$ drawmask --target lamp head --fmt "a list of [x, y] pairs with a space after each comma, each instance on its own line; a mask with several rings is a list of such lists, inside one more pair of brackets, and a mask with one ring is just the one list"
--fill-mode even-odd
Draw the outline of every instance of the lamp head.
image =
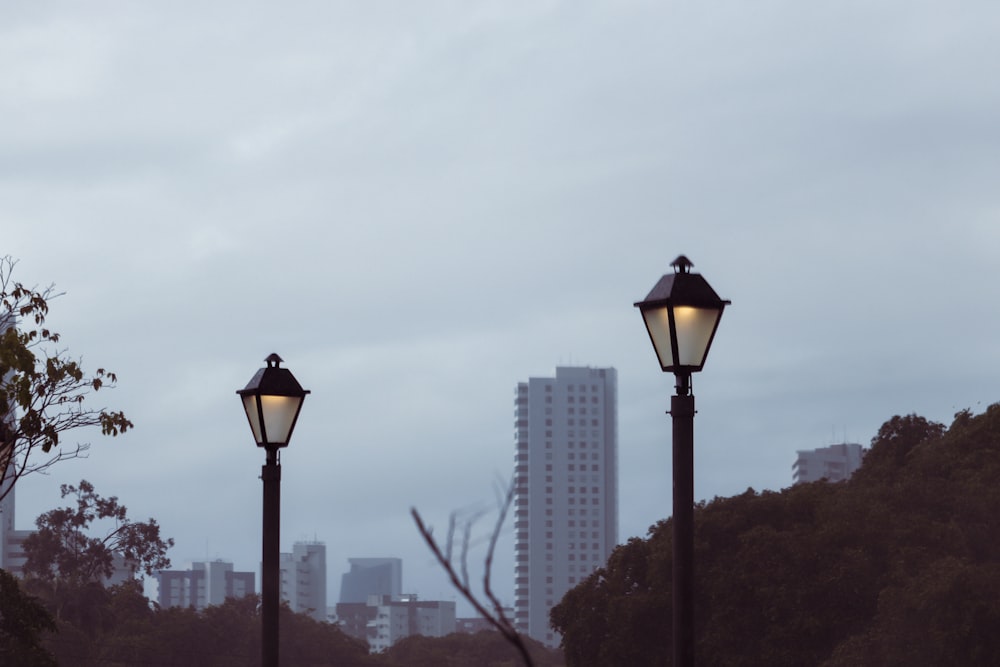
[[644, 300], [633, 304], [639, 308], [662, 370], [684, 376], [702, 370], [724, 308], [732, 302], [720, 298], [703, 277], [690, 271], [693, 264], [686, 256], [680, 255], [671, 264], [675, 273], [663, 275]]
[[304, 390], [289, 370], [279, 366], [283, 359], [273, 353], [265, 359], [267, 366], [258, 370], [245, 388], [236, 392], [240, 396], [257, 445], [271, 450], [287, 446], [295, 426], [304, 398], [310, 391]]

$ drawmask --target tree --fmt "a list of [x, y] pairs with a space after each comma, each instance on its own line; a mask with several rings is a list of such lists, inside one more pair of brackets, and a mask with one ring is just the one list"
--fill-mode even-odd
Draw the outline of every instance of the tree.
[[56, 627], [51, 615], [38, 601], [27, 595], [20, 589], [17, 579], [4, 570], [0, 569], [0, 665], [20, 665], [24, 667], [48, 667], [56, 665], [54, 658], [41, 646], [42, 633], [55, 631]]
[[[172, 537], [164, 540], [160, 537], [160, 527], [152, 517], [147, 522], [135, 522], [128, 518], [126, 506], [120, 504], [117, 497], [103, 498], [95, 492], [92, 484], [83, 479], [78, 486], [61, 485], [61, 497], [74, 496], [76, 501], [75, 505], [51, 510], [39, 516], [36, 521], [37, 531], [24, 540], [25, 559], [24, 575], [44, 581], [62, 580], [79, 584], [98, 583], [110, 577], [114, 570], [114, 555], [120, 554], [133, 572], [140, 570], [151, 576], [155, 570], [170, 568], [170, 561], [165, 552], [174, 544]], [[92, 537], [87, 534], [95, 520], [110, 520], [113, 526], [104, 537]]]
[[[475, 634], [463, 633], [453, 633], [443, 637], [431, 637], [412, 635], [403, 638], [379, 656], [383, 664], [389, 667], [464, 667], [471, 664], [480, 667], [516, 667], [522, 660], [519, 653], [499, 632], [483, 630]], [[538, 641], [525, 636], [523, 640], [530, 652], [537, 667], [562, 667], [563, 663], [558, 651], [548, 649]]]
[[[827, 667], [890, 665], [982, 665], [1000, 662], [999, 612], [995, 603], [1000, 594], [1000, 488], [1000, 404], [977, 416], [961, 411], [950, 428], [914, 415], [893, 417], [881, 427], [861, 468], [848, 482], [800, 484], [777, 492], [748, 492], [699, 504], [695, 512], [696, 653], [699, 663], [734, 667], [820, 665]], [[671, 521], [655, 525], [646, 540], [634, 539], [614, 550], [606, 566], [567, 593], [551, 613], [553, 627], [562, 634], [566, 665], [669, 665], [671, 572]]]
[[26, 474], [45, 470], [61, 460], [83, 456], [90, 443], [78, 443], [69, 447], [62, 447], [61, 436], [71, 430], [92, 426], [100, 427], [102, 434], [116, 436], [132, 428], [133, 424], [123, 413], [94, 408], [84, 402], [88, 397], [103, 388], [113, 387], [117, 381], [116, 374], [99, 367], [93, 374], [85, 373], [80, 362], [69, 357], [66, 349], [60, 346], [60, 335], [44, 326], [50, 301], [58, 295], [51, 286], [40, 290], [13, 280], [12, 275], [17, 262], [8, 256], [0, 258], [0, 418], [0, 491], [0, 499], [10, 492], [17, 480]]

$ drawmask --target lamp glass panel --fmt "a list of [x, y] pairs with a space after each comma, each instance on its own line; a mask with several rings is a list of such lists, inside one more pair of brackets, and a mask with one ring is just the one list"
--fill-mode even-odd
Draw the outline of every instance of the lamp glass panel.
[[678, 360], [678, 366], [702, 367], [717, 322], [721, 314], [721, 309], [713, 308], [703, 308], [687, 306], [674, 306], [674, 315], [677, 334]]
[[669, 368], [673, 366], [668, 308], [666, 305], [641, 311], [654, 346], [655, 351], [662, 368]]
[[264, 395], [260, 397], [264, 421], [269, 443], [274, 444], [282, 444], [287, 443], [290, 437], [290, 432], [302, 400], [301, 397]]
[[251, 426], [255, 442], [262, 445], [262, 438], [261, 427], [258, 415], [256, 395], [246, 395], [241, 398]]

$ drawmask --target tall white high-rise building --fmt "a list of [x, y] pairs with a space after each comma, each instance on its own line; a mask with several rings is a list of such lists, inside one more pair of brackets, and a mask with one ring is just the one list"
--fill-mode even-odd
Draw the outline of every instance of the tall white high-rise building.
[[605, 562], [617, 542], [618, 517], [617, 486], [617, 382], [614, 368], [557, 367], [555, 378], [530, 378], [516, 386], [515, 397], [515, 621], [517, 629], [550, 647], [558, 646], [560, 638], [549, 626], [549, 611], [565, 594]]
[[292, 553], [281, 553], [279, 561], [281, 599], [287, 601], [292, 611], [307, 614], [318, 621], [327, 621], [326, 568], [326, 557], [325, 544], [321, 542], [295, 542]]

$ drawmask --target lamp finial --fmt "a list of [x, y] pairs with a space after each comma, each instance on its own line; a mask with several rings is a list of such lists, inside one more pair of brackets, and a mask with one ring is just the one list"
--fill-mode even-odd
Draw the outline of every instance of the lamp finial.
[[679, 255], [670, 265], [675, 268], [675, 273], [680, 273], [685, 274], [689, 273], [693, 264], [685, 255]]

